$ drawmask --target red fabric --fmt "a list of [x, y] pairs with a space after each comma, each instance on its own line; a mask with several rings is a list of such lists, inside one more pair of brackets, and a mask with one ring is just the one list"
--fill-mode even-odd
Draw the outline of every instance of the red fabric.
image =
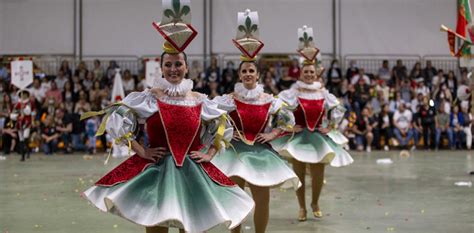
[[203, 162], [205, 163], [200, 163], [201, 166], [212, 180], [220, 185], [225, 186], [233, 186], [236, 184], [235, 183], [210, 162]]
[[297, 109], [294, 114], [295, 115], [296, 125], [303, 125], [307, 127], [310, 131], [314, 131], [318, 127], [321, 125], [324, 113], [324, 99], [315, 100], [311, 100], [300, 98], [298, 97], [299, 105]]
[[237, 125], [238, 129], [242, 131], [246, 140], [253, 142], [258, 134], [263, 131], [268, 119], [269, 111], [271, 103], [261, 105], [257, 105], [247, 104], [235, 99], [236, 111], [231, 112], [230, 115], [234, 121]]
[[[168, 149], [169, 150], [170, 150], [168, 144], [164, 127], [160, 117], [160, 114], [158, 112], [153, 115], [147, 119], [147, 126], [146, 130], [149, 137], [149, 143], [151, 148], [159, 147], [163, 147]], [[198, 151], [202, 149], [204, 145], [202, 145], [199, 137], [195, 137], [195, 138], [189, 150], [190, 151]], [[201, 129], [201, 127], [200, 126], [199, 133]]]
[[466, 18], [466, 6], [469, 5], [465, 2], [470, 0], [459, 0], [458, 3], [458, 11], [457, 20], [456, 33], [464, 37], [466, 36], [466, 28], [468, 24], [468, 22]]
[[31, 114], [27, 115], [24, 115], [23, 113], [23, 109], [28, 105], [30, 106], [31, 112], [35, 111], [35, 105], [33, 101], [29, 101], [26, 103], [21, 103], [21, 99], [15, 106], [15, 109], [18, 113], [18, 118], [16, 126], [17, 130], [18, 129], [26, 128], [30, 126], [32, 121], [32, 117]]
[[154, 163], [150, 160], [145, 159], [135, 154], [128, 159], [123, 162], [95, 183], [95, 185], [100, 186], [111, 186], [128, 181], [140, 173], [149, 165]]
[[[185, 106], [172, 105], [159, 101], [158, 100], [159, 111], [167, 140], [169, 148], [175, 160], [177, 166], [182, 166], [186, 155], [191, 147], [196, 144], [195, 139], [199, 131], [201, 124], [201, 110], [202, 104], [193, 107]], [[159, 134], [154, 136], [160, 136]], [[150, 130], [148, 130], [149, 134]]]

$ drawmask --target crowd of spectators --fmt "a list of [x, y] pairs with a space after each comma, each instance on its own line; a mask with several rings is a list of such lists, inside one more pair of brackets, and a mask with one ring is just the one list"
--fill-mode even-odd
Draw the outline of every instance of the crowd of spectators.
[[[341, 69], [337, 60], [333, 60], [324, 73], [324, 85], [328, 90], [339, 98], [347, 109], [347, 116], [340, 125], [340, 129], [350, 140], [349, 146], [353, 149], [371, 151], [372, 149], [409, 148], [414, 149], [423, 147], [433, 149], [443, 146], [448, 149], [462, 148], [471, 149], [472, 141], [471, 125], [473, 120], [470, 110], [470, 101], [457, 101], [456, 92], [458, 85], [471, 85], [467, 70], [460, 70], [460, 77], [456, 77], [454, 72], [437, 69], [428, 60], [424, 66], [418, 62], [409, 71], [400, 59], [394, 67], [389, 67], [389, 61], [383, 61], [377, 73], [366, 73], [363, 67], [358, 67], [356, 61], [352, 61], [345, 71]], [[116, 69], [120, 66], [114, 61], [110, 61], [107, 68], [102, 68], [101, 61], [95, 60], [92, 67], [88, 67], [85, 62], [80, 62], [74, 71], [67, 61], [63, 61], [56, 75], [35, 77], [33, 83], [29, 89], [35, 112], [31, 136], [28, 144], [32, 151], [42, 151], [48, 155], [60, 150], [67, 154], [76, 151], [95, 153], [97, 145], [104, 150], [110, 142], [105, 135], [96, 141], [94, 136], [100, 124], [100, 119], [96, 117], [80, 122], [80, 115], [89, 111], [98, 111], [111, 103], [111, 92]], [[238, 81], [237, 64], [229, 60], [223, 68], [219, 67], [217, 59], [213, 57], [205, 70], [199, 60], [190, 61], [188, 78], [194, 81], [194, 90], [207, 94], [210, 98], [233, 91], [234, 84]], [[15, 130], [10, 115], [16, 102], [18, 102], [17, 88], [10, 84], [10, 76], [7, 68], [0, 61], [0, 127], [2, 131], [2, 146], [4, 154], [8, 154], [15, 150], [16, 140]], [[264, 86], [265, 92], [276, 95], [281, 91], [289, 88], [299, 78], [300, 64], [296, 59], [289, 62], [278, 61], [270, 63], [260, 62], [261, 82]], [[144, 72], [142, 68], [138, 74], [132, 74], [129, 69], [121, 71], [125, 94], [135, 91], [142, 91], [145, 87]]]

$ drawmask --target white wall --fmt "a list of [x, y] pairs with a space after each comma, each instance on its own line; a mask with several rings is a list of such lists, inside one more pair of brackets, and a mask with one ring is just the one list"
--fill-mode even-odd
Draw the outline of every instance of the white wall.
[[264, 42], [265, 46], [262, 50], [263, 53], [296, 53], [297, 44], [297, 28], [306, 25], [313, 27], [316, 44], [321, 48], [323, 53], [332, 52], [332, 0], [258, 0], [241, 0], [237, 1], [233, 0], [215, 0], [213, 10], [213, 33], [212, 37], [213, 45], [213, 51], [219, 53], [238, 53], [239, 51], [233, 45], [231, 39], [235, 37], [237, 22], [237, 12], [242, 11], [248, 8], [259, 13], [260, 33], [261, 40]]
[[0, 28], [2, 31], [0, 43], [0, 53], [11, 54], [40, 54], [63, 53], [73, 54], [73, 0], [1, 0], [2, 6], [0, 17]]
[[[439, 32], [439, 24], [445, 24], [455, 29], [456, 17], [456, 0], [337, 0], [341, 2], [341, 51], [343, 55], [357, 53], [372, 54], [449, 54], [445, 34]], [[332, 0], [214, 0], [213, 17], [213, 33], [211, 37], [213, 44], [213, 52], [222, 53], [238, 53], [230, 41], [235, 36], [237, 12], [249, 8], [260, 13], [261, 37], [265, 44], [263, 53], [294, 53], [297, 44], [296, 29], [304, 24], [311, 26], [315, 29], [315, 40], [324, 53], [331, 53], [333, 49], [332, 44]], [[144, 55], [161, 53], [162, 38], [151, 25], [151, 21], [159, 21], [161, 14], [161, 0], [84, 0], [83, 55]], [[73, 53], [73, 0], [0, 0], [0, 53], [7, 54], [36, 53], [58, 54]], [[188, 49], [189, 54], [203, 54], [203, 0], [192, 0], [193, 24], [199, 33]]]
[[342, 31], [342, 54], [349, 54], [359, 53], [368, 54], [442, 54], [449, 55], [446, 33], [440, 33], [440, 24], [444, 24], [454, 29], [456, 25], [456, 0], [403, 0], [340, 0], [342, 3], [341, 11]]
[[[161, 19], [162, 9], [160, 0], [83, 0], [83, 55], [148, 55], [161, 54], [163, 41], [162, 37], [159, 33], [152, 25], [153, 21], [159, 22]], [[197, 36], [189, 46], [186, 51], [190, 54], [203, 54], [203, 0], [192, 0], [192, 24], [198, 32]]]

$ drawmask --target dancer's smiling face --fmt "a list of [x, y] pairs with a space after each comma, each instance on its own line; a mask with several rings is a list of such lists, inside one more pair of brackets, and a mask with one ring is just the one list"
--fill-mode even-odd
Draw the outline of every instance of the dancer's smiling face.
[[162, 67], [162, 72], [165, 79], [169, 82], [176, 85], [182, 82], [188, 72], [188, 69], [184, 54], [182, 53], [178, 53], [180, 54], [166, 54], [163, 56]]
[[259, 75], [259, 73], [255, 64], [256, 63], [249, 62], [245, 62], [241, 64], [239, 71], [239, 77], [243, 84], [247, 89], [254, 89], [256, 86], [258, 81]]
[[300, 75], [300, 81], [301, 81], [307, 84], [311, 84], [316, 81], [317, 81], [317, 77], [316, 70], [314, 65], [304, 65], [302, 69]]

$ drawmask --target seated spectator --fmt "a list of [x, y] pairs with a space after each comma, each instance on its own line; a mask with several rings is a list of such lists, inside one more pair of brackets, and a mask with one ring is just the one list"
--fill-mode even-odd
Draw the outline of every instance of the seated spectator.
[[38, 103], [42, 104], [46, 94], [46, 92], [47, 90], [41, 86], [41, 81], [37, 78], [36, 77], [33, 81], [33, 85], [32, 86], [29, 90], [31, 94], [35, 99], [37, 102]]
[[356, 85], [359, 81], [361, 79], [363, 79], [365, 83], [365, 84], [369, 85], [371, 84], [370, 79], [365, 73], [365, 70], [362, 68], [360, 68], [358, 73], [354, 75], [351, 79], [351, 83], [352, 85]]
[[62, 141], [64, 145], [64, 149], [65, 153], [70, 153], [72, 152], [72, 148], [70, 135], [72, 132], [73, 126], [72, 117], [63, 110], [63, 108], [58, 108], [55, 113], [54, 122], [55, 122], [56, 130], [59, 135], [59, 137]]
[[371, 147], [373, 139], [373, 125], [377, 123], [369, 116], [370, 114], [369, 110], [366, 106], [362, 111], [360, 116], [353, 127], [352, 130], [355, 134], [356, 143], [357, 149], [358, 151], [362, 151], [364, 149], [364, 145], [366, 146], [366, 150], [367, 152], [371, 152]]
[[402, 102], [398, 107], [393, 116], [394, 133], [399, 143], [402, 147], [407, 147], [410, 140], [412, 139], [413, 135], [412, 122], [413, 116], [411, 111], [405, 107], [405, 103]]
[[85, 80], [89, 72], [86, 65], [85, 61], [81, 61], [79, 64], [78, 68], [75, 71], [74, 76], [78, 76], [80, 80]]
[[370, 99], [370, 94], [369, 89], [370, 91], [370, 86], [367, 84], [365, 78], [360, 78], [362, 79], [358, 79], [357, 83], [354, 87], [354, 92], [352, 97], [354, 109], [359, 116], [360, 112], [365, 106]]
[[414, 114], [418, 112], [419, 108], [423, 103], [423, 95], [420, 93], [418, 93], [415, 98], [411, 100], [411, 110], [413, 114], [414, 112]]
[[387, 82], [383, 80], [379, 80], [377, 81], [376, 90], [378, 92], [382, 92], [384, 100], [384, 101], [388, 103], [389, 101], [390, 88], [387, 86]]
[[5, 82], [9, 82], [10, 80], [9, 74], [7, 69], [4, 65], [3, 60], [3, 58], [0, 58], [0, 80], [3, 80]]
[[354, 75], [355, 75], [359, 73], [359, 69], [358, 68], [355, 60], [351, 60], [349, 63], [349, 67], [347, 69], [346, 74], [346, 78], [349, 82], [350, 83]]
[[454, 144], [453, 131], [450, 126], [450, 116], [447, 112], [446, 114], [444, 107], [440, 106], [438, 108], [438, 112], [435, 118], [436, 126], [436, 139], [435, 143], [436, 145], [436, 149], [438, 149], [441, 142], [441, 138], [442, 134], [446, 134], [448, 138], [449, 144], [449, 148], [454, 149]]
[[69, 66], [69, 62], [67, 60], [63, 60], [61, 64], [61, 66], [59, 70], [60, 71], [61, 71], [63, 75], [64, 75], [66, 79], [68, 79], [72, 78], [72, 72]]
[[415, 95], [422, 94], [423, 97], [429, 97], [430, 93], [430, 89], [425, 85], [424, 81], [419, 81], [418, 80], [417, 85], [415, 89], [415, 94], [417, 94]]
[[51, 81], [51, 87], [47, 92], [46, 90], [45, 97], [47, 99], [54, 99], [55, 102], [60, 103], [63, 101], [62, 98], [62, 94], [60, 90], [58, 89], [55, 81]]
[[455, 76], [453, 71], [451, 69], [448, 73], [447, 78], [446, 78], [444, 83], [447, 89], [449, 89], [451, 96], [453, 96], [453, 98], [455, 98], [457, 93], [456, 93], [458, 85], [457, 83], [457, 79]]
[[275, 84], [275, 81], [273, 76], [271, 72], [267, 71], [264, 77], [263, 83], [264, 85], [264, 91], [267, 93], [275, 95], [278, 95], [279, 91]]
[[433, 77], [437, 74], [437, 72], [436, 68], [433, 67], [432, 64], [431, 60], [427, 60], [426, 62], [426, 66], [423, 70], [423, 75], [425, 84], [431, 87]]
[[46, 119], [42, 125], [41, 130], [41, 137], [43, 141], [42, 145], [44, 153], [47, 155], [52, 155], [57, 149], [58, 139], [60, 135], [57, 132], [55, 126], [54, 127], [53, 117], [54, 116], [50, 115], [46, 117]]
[[291, 78], [291, 80], [295, 81], [295, 82], [299, 79], [300, 75], [300, 70], [299, 63], [297, 59], [293, 59], [292, 62], [291, 66], [288, 70], [288, 72], [287, 76]]
[[388, 60], [383, 60], [382, 65], [382, 67], [380, 67], [377, 74], [378, 74], [378, 77], [386, 83], [388, 83], [389, 82], [391, 77], [391, 73], [389, 68], [389, 64]]
[[104, 72], [101, 66], [101, 64], [100, 60], [96, 60], [98, 59], [94, 60], [94, 67], [92, 71], [92, 72], [94, 75], [93, 76], [95, 79], [96, 80], [102, 83], [103, 82]]
[[431, 86], [434, 87], [439, 85], [445, 82], [445, 78], [444, 73], [442, 69], [439, 69], [436, 76], [433, 76], [431, 82]]
[[219, 83], [221, 81], [220, 72], [220, 68], [218, 65], [218, 61], [216, 57], [214, 56], [211, 57], [211, 62], [210, 66], [206, 69], [206, 73], [205, 71], [207, 81], [210, 82], [214, 81]]

